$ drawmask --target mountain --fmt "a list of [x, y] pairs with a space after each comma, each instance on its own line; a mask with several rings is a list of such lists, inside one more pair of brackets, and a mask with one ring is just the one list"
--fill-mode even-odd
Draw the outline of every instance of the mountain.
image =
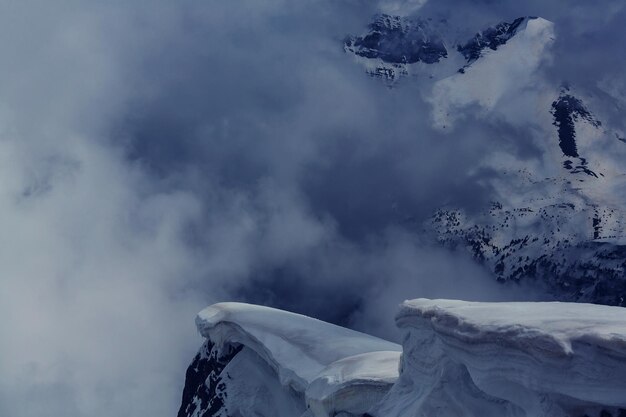
[[177, 417], [212, 417], [265, 416], [280, 417], [334, 415], [345, 412], [349, 415], [361, 415], [384, 396], [398, 376], [398, 366], [401, 347], [393, 343], [304, 316], [270, 308], [238, 303], [221, 303], [211, 306], [199, 313], [196, 320], [197, 327], [206, 340], [188, 368], [181, 406]]
[[402, 346], [293, 313], [238, 303], [219, 303], [200, 312], [195, 323], [206, 340], [188, 369], [179, 417], [254, 417], [258, 416], [345, 417], [626, 417], [626, 309], [617, 306], [626, 305], [626, 232], [624, 204], [626, 193], [626, 136], [611, 111], [617, 106], [602, 82], [574, 85], [547, 71], [557, 37], [554, 23], [539, 17], [518, 17], [473, 30], [471, 36], [464, 36], [443, 19], [386, 15], [377, 16], [361, 33], [344, 38], [343, 51], [375, 81], [388, 85], [389, 94], [414, 83], [416, 91], [430, 108], [429, 128], [450, 141], [450, 152], [455, 152], [455, 141], [472, 140], [488, 131], [495, 135], [471, 173], [489, 192], [491, 200], [485, 207], [440, 206], [426, 222], [408, 222], [416, 234], [430, 237], [442, 247], [467, 251], [500, 282], [524, 282], [545, 290], [555, 299], [568, 302], [483, 303], [420, 299], [403, 302], [395, 319], [402, 336]]
[[518, 30], [527, 19], [520, 17], [511, 22], [502, 22], [496, 25], [478, 33], [471, 39], [462, 45], [457, 45], [457, 51], [463, 55], [469, 64], [479, 59], [482, 55], [484, 50], [488, 48], [495, 51], [501, 46], [505, 44], [516, 34]]
[[445, 20], [436, 21], [432, 19], [412, 18], [384, 14], [376, 17], [368, 26], [367, 31], [360, 35], [347, 37], [344, 42], [344, 50], [364, 66], [371, 76], [385, 79], [392, 82], [397, 81], [403, 76], [427, 74], [431, 77], [442, 78], [450, 75], [457, 71], [463, 73], [466, 68], [490, 51], [495, 51], [504, 45], [520, 31], [525, 30], [529, 20], [534, 20], [538, 18], [518, 18], [511, 22], [502, 22], [477, 33], [470, 39], [460, 42], [456, 40], [452, 29]]
[[419, 299], [404, 302], [396, 317], [396, 324], [403, 333], [402, 346], [303, 316], [270, 308], [237, 303], [222, 303], [211, 306], [199, 313], [195, 324], [206, 340], [189, 367], [179, 417], [251, 417], [255, 416], [296, 417], [406, 417], [432, 415], [443, 417], [566, 417], [625, 417], [626, 408], [626, 309], [586, 304], [554, 303], [473, 303], [460, 301]]
[[362, 58], [364, 63], [374, 62], [367, 70], [372, 76], [384, 78], [393, 81], [400, 75], [408, 75], [410, 66], [414, 64], [432, 64], [440, 62], [449, 56], [443, 40], [431, 26], [428, 21], [408, 19], [396, 16], [380, 15], [369, 25], [367, 33], [360, 36], [350, 36], [344, 42], [344, 49], [358, 58]]
[[[625, 222], [626, 158], [625, 135], [608, 110], [619, 107], [598, 82], [583, 86], [572, 85], [546, 74], [556, 36], [553, 23], [539, 17], [522, 17], [483, 28], [467, 39], [461, 39], [445, 21], [383, 15], [375, 19], [364, 34], [347, 38], [344, 50], [371, 75], [383, 79], [392, 89], [403, 88], [410, 83], [417, 83], [430, 106], [432, 127], [448, 135], [454, 153], [454, 141], [468, 140], [467, 118], [502, 137], [502, 145], [489, 150], [475, 168], [476, 175], [492, 197], [490, 205], [478, 209], [452, 205], [440, 207], [427, 222], [415, 225], [416, 233], [428, 235], [444, 247], [466, 250], [500, 282], [531, 282], [559, 300], [626, 306], [626, 226]], [[535, 152], [531, 157], [519, 158], [516, 148], [522, 146]]]

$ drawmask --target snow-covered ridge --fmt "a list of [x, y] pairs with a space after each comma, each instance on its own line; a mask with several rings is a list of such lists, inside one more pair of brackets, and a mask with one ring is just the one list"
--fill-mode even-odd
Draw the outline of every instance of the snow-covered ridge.
[[[339, 412], [362, 414], [383, 397], [397, 378], [399, 358], [401, 349], [399, 345], [308, 317], [266, 307], [237, 303], [219, 303], [206, 308], [197, 315], [196, 322], [199, 331], [208, 341], [195, 368], [201, 367], [201, 356], [210, 360], [228, 355], [228, 364], [217, 372], [209, 369], [208, 376], [213, 376], [212, 385], [224, 385], [215, 396], [222, 405], [214, 415], [257, 415], [260, 406], [264, 410], [260, 415], [297, 416], [306, 412], [313, 417], [332, 416]], [[210, 399], [205, 407], [188, 407], [193, 411], [211, 408]], [[186, 415], [200, 417], [206, 414], [199, 413]]]
[[235, 303], [220, 303], [203, 310], [197, 317], [198, 327], [207, 340], [189, 368], [179, 417], [251, 417], [262, 416], [285, 417], [559, 417], [626, 417], [626, 309], [599, 305], [566, 303], [482, 303], [447, 300], [418, 299], [404, 302], [396, 317], [396, 324], [404, 332], [401, 357], [398, 345], [307, 317], [264, 307]]
[[400, 378], [373, 415], [382, 417], [435, 415], [440, 416], [491, 416], [496, 417], [517, 416], [542, 417], [623, 416], [626, 410], [626, 309], [588, 304], [553, 303], [475, 303], [459, 301], [420, 299], [404, 302], [396, 318], [397, 325], [405, 332]]
[[388, 351], [400, 351], [400, 347], [396, 344], [345, 328], [301, 315], [271, 308], [240, 303], [219, 303], [202, 310], [196, 318], [196, 324], [201, 334], [219, 346], [236, 343], [243, 345], [253, 350], [277, 372], [281, 383], [302, 391], [328, 366], [334, 362], [352, 356], [371, 352]]

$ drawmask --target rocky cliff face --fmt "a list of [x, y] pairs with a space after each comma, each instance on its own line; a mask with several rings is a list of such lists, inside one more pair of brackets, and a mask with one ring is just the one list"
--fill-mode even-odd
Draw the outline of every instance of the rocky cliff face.
[[408, 75], [408, 69], [413, 64], [435, 64], [447, 58], [448, 54], [444, 41], [428, 21], [404, 18], [399, 16], [381, 15], [370, 24], [367, 32], [359, 36], [349, 36], [344, 43], [344, 47], [347, 52], [357, 57], [362, 58], [365, 63], [369, 62], [368, 74], [392, 81], [400, 76]]
[[187, 369], [181, 406], [178, 413], [178, 417], [194, 417], [226, 415], [225, 401], [228, 394], [224, 380], [228, 375], [224, 373], [224, 369], [241, 350], [241, 346], [235, 347], [230, 346], [227, 350], [217, 348], [210, 340], [206, 340]]
[[495, 51], [506, 43], [517, 34], [518, 30], [523, 30], [526, 24], [531, 18], [521, 17], [511, 22], [502, 22], [478, 32], [468, 40], [460, 41], [453, 36], [454, 31], [445, 20], [422, 19], [388, 15], [384, 14], [376, 17], [369, 25], [367, 31], [359, 36], [348, 36], [344, 42], [344, 48], [347, 53], [353, 56], [366, 67], [366, 71], [372, 76], [392, 82], [397, 81], [400, 77], [419, 74], [431, 77], [448, 75], [457, 70], [461, 72], [483, 56], [486, 50]]
[[373, 411], [375, 416], [396, 417], [420, 416], [511, 417], [622, 417], [626, 414], [626, 387], [622, 373], [626, 371], [625, 330], [626, 310], [622, 308], [572, 303], [474, 303], [455, 300], [436, 300], [419, 299], [403, 302], [395, 321], [404, 334], [400, 377], [387, 396]]

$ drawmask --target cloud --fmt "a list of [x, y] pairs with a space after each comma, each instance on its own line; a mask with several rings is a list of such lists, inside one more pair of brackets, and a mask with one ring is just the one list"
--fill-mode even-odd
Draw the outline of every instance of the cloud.
[[380, 12], [393, 15], [406, 15], [417, 12], [428, 0], [381, 0], [379, 3]]
[[[537, 158], [537, 145], [520, 140], [527, 132], [503, 119], [486, 123], [468, 109], [462, 134], [450, 135], [432, 126], [430, 98], [419, 81], [391, 89], [364, 74], [344, 53], [340, 43], [347, 34], [360, 33], [381, 5], [375, 1], [303, 2], [234, 0], [226, 2], [111, 2], [55, 3], [36, 1], [7, 4], [0, 21], [0, 165], [0, 325], [0, 416], [172, 416], [178, 405], [186, 365], [200, 343], [193, 327], [193, 314], [209, 303], [229, 299], [257, 302], [294, 310], [389, 337], [394, 305], [408, 297], [457, 297], [494, 300], [537, 296], [527, 292], [504, 289], [492, 282], [484, 270], [462, 255], [439, 249], [421, 234], [421, 224], [438, 207], [449, 204], [472, 210], [487, 204], [494, 192], [485, 181], [498, 173], [475, 169], [503, 148], [522, 160]], [[622, 10], [612, 2], [613, 16], [586, 15], [579, 3], [568, 12], [548, 6], [475, 2], [470, 5], [405, 2], [421, 13], [442, 13], [459, 20], [467, 9], [473, 30], [515, 14], [549, 14], [557, 29], [582, 22], [575, 36], [580, 40], [602, 20], [622, 36], [615, 23]]]

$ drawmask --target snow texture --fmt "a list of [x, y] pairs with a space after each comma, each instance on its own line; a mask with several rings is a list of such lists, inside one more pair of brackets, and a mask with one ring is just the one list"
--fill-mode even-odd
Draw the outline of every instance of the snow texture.
[[382, 399], [397, 378], [401, 346], [390, 342], [304, 316], [270, 308], [239, 303], [219, 303], [205, 309], [198, 314], [196, 323], [200, 333], [215, 345], [218, 350], [230, 351], [235, 347], [244, 347], [221, 372], [225, 395], [224, 406], [221, 415], [240, 415], [244, 416], [271, 415], [278, 417], [298, 416], [303, 413], [317, 417], [333, 416], [341, 412], [360, 416]]
[[318, 417], [616, 417], [626, 417], [626, 309], [592, 304], [519, 302], [495, 303], [418, 299], [404, 302], [396, 317], [396, 324], [404, 333], [402, 351], [398, 345], [307, 317], [274, 309], [237, 303], [216, 304], [202, 311], [197, 318], [198, 328], [207, 341], [190, 367], [181, 415], [189, 417], [229, 416]]
[[480, 303], [459, 301], [418, 299], [404, 302], [396, 318], [397, 325], [405, 332], [400, 378], [372, 415], [383, 417], [437, 416], [444, 417], [461, 416], [502, 417], [513, 416], [542, 417], [623, 416], [626, 412], [626, 308], [568, 303]]
[[315, 416], [332, 416], [335, 412], [348, 410], [355, 415], [361, 415], [366, 413], [384, 397], [398, 377], [398, 367], [400, 355], [397, 351], [383, 351], [366, 353], [345, 358], [330, 364], [310, 385], [306, 391], [307, 403]]

